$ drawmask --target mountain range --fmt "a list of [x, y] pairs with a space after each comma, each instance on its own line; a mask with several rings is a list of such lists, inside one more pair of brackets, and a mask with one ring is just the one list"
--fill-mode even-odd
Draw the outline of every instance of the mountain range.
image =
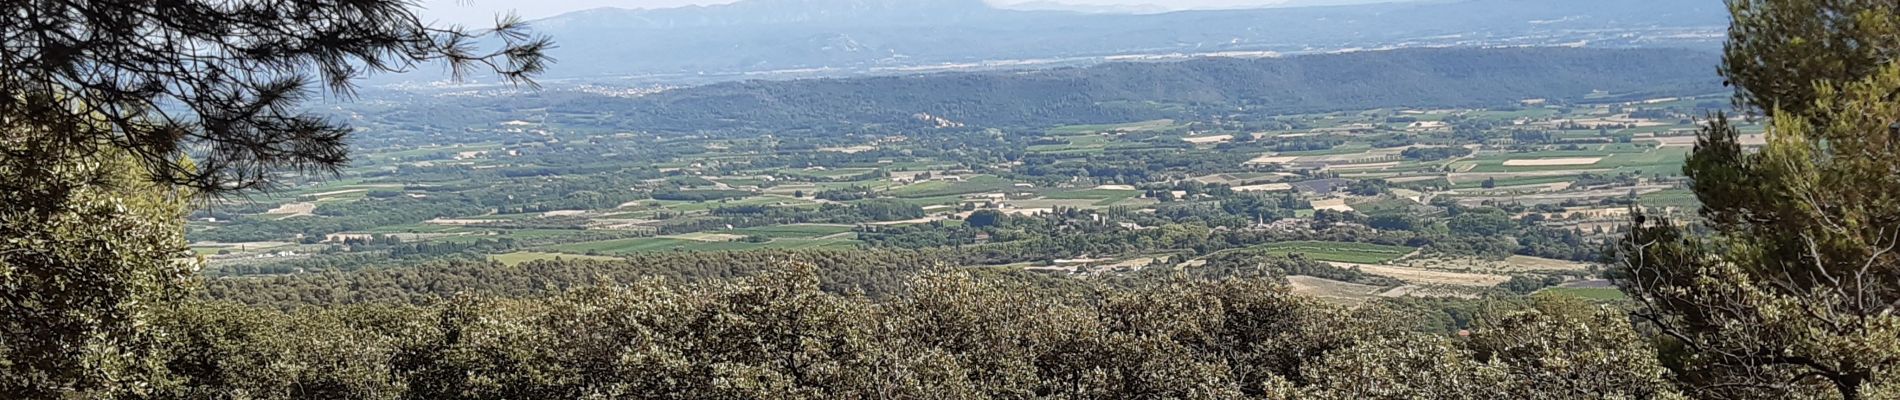
[[1057, 125], [1116, 123], [1161, 119], [1188, 119], [1237, 114], [1274, 115], [1401, 107], [1513, 107], [1523, 99], [1542, 98], [1554, 103], [1609, 102], [1726, 92], [1713, 67], [1719, 59], [1714, 53], [1675, 49], [1447, 48], [1357, 52], [1254, 59], [1210, 58], [1176, 62], [1123, 62], [1028, 71], [957, 72], [895, 76], [725, 82], [629, 97], [561, 89], [496, 96], [444, 95], [432, 100], [415, 102], [405, 113], [430, 116], [437, 125], [488, 125], [493, 121], [522, 117], [514, 110], [545, 110], [545, 122], [553, 125], [622, 132], [744, 134], [823, 134], [861, 130], [896, 132], [950, 125], [979, 128], [1037, 128]]
[[1012, 9], [997, 8], [979, 0], [745, 0], [730, 4], [662, 9], [593, 9], [532, 21], [536, 30], [554, 37], [560, 47], [552, 53], [559, 61], [550, 78], [671, 74], [685, 76], [816, 69], [844, 73], [980, 62], [1057, 63], [1064, 59], [1152, 54], [1198, 54], [1249, 51], [1265, 54], [1292, 54], [1361, 49], [1454, 46], [1577, 45], [1599, 47], [1715, 46], [1727, 18], [1720, 0], [1462, 0], [1234, 10], [1209, 10], [1140, 14]]

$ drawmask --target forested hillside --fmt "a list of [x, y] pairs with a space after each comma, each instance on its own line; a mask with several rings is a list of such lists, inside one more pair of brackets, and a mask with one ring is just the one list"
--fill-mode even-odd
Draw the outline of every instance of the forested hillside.
[[1598, 92], [1627, 98], [1721, 92], [1720, 79], [1709, 74], [1715, 55], [1683, 51], [1526, 48], [1522, 49], [1424, 49], [1260, 59], [1208, 59], [1168, 63], [1120, 63], [1089, 67], [1030, 72], [954, 73], [912, 76], [729, 83], [675, 90], [632, 100], [575, 97], [560, 102], [561, 109], [611, 109], [627, 128], [655, 131], [686, 131], [780, 127], [817, 127], [864, 124], [924, 125], [917, 115], [926, 114], [973, 126], [1003, 127], [1128, 122], [1243, 109], [1254, 112], [1300, 113], [1401, 106], [1464, 107], [1508, 105], [1527, 98], [1580, 99]]

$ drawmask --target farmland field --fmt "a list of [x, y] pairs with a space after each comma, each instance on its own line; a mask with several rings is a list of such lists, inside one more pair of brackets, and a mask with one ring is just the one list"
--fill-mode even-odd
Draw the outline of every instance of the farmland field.
[[1274, 254], [1285, 255], [1297, 254], [1313, 260], [1371, 264], [1384, 263], [1411, 253], [1417, 249], [1408, 247], [1358, 243], [1303, 241], [1274, 243], [1262, 246]]
[[774, 238], [815, 238], [850, 232], [852, 226], [839, 225], [793, 224], [751, 228], [729, 231], [729, 233], [741, 235], [756, 235]]
[[[1190, 265], [1233, 250], [1257, 249], [1248, 255], [1351, 264], [1370, 274], [1401, 279], [1409, 284], [1389, 289], [1304, 277], [1287, 283], [1331, 300], [1394, 296], [1483, 296], [1483, 288], [1513, 277], [1579, 276], [1628, 217], [1617, 212], [1635, 192], [1642, 207], [1670, 207], [1691, 219], [1695, 200], [1680, 177], [1685, 135], [1650, 138], [1660, 126], [1674, 129], [1689, 110], [1637, 104], [1561, 104], [1510, 109], [1396, 108], [1286, 115], [1249, 115], [1077, 125], [918, 130], [892, 126], [843, 135], [753, 134], [650, 135], [634, 132], [550, 129], [548, 136], [483, 136], [461, 144], [434, 139], [395, 143], [365, 142], [365, 164], [341, 170], [336, 180], [303, 182], [232, 208], [193, 216], [191, 248], [220, 271], [312, 271], [357, 268], [352, 258], [387, 254], [418, 262], [435, 258], [490, 259], [506, 264], [676, 252], [846, 249], [869, 251], [945, 251], [961, 265], [1053, 265], [1058, 260], [1147, 260], [1172, 251]], [[1509, 219], [1501, 232], [1460, 232], [1446, 220], [1467, 212], [1495, 213]], [[1121, 106], [1184, 111], [1191, 105], [1130, 102]], [[1573, 121], [1627, 124], [1619, 128], [1579, 129]], [[1125, 265], [1076, 275], [1127, 273], [1141, 268]], [[1450, 131], [1412, 122], [1448, 122], [1468, 125]], [[1434, 243], [1420, 248], [1373, 243]], [[275, 243], [270, 248], [219, 243]], [[989, 210], [980, 225], [965, 220]]]
[[1293, 293], [1317, 297], [1328, 301], [1346, 304], [1358, 304], [1373, 298], [1389, 288], [1384, 287], [1344, 282], [1308, 276], [1295, 276], [1286, 277]]
[[962, 181], [948, 181], [936, 180], [903, 186], [891, 190], [892, 194], [898, 197], [909, 198], [919, 198], [943, 196], [949, 196], [1006, 190], [1010, 188], [1012, 183], [1006, 180], [992, 176], [972, 176]]

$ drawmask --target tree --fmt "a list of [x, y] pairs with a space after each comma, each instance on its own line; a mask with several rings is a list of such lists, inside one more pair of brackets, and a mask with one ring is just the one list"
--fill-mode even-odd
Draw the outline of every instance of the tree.
[[1452, 217], [1446, 225], [1452, 234], [1484, 237], [1495, 236], [1509, 233], [1515, 230], [1516, 226], [1509, 215], [1495, 209], [1483, 209], [1464, 212]]
[[[183, 294], [195, 273], [195, 259], [184, 247], [182, 219], [189, 199], [270, 188], [279, 172], [330, 172], [347, 162], [348, 127], [301, 111], [299, 104], [319, 87], [341, 97], [352, 94], [351, 81], [370, 73], [407, 71], [427, 62], [446, 62], [455, 77], [464, 77], [478, 68], [492, 70], [506, 81], [525, 85], [548, 64], [549, 39], [533, 36], [517, 18], [504, 18], [491, 30], [429, 27], [401, 0], [109, 0], [105, 1], [11, 1], [0, 14], [0, 358], [0, 393], [19, 398], [103, 398], [148, 389], [145, 372], [165, 367], [151, 364], [148, 313]], [[500, 48], [483, 50], [481, 43], [496, 43]]]
[[[196, 0], [160, 1], [110, 0], [9, 2], [0, 17], [0, 112], [10, 124], [32, 124], [49, 130], [64, 146], [121, 148], [136, 159], [152, 179], [214, 195], [269, 187], [276, 171], [330, 172], [347, 162], [348, 127], [298, 110], [315, 85], [346, 98], [353, 90], [352, 81], [369, 73], [409, 71], [426, 62], [445, 61], [455, 77], [465, 77], [479, 68], [493, 70], [505, 81], [532, 85], [531, 77], [549, 65], [543, 51], [553, 46], [547, 38], [533, 36], [517, 17], [502, 18], [492, 30], [428, 26], [404, 0]], [[499, 49], [482, 49], [484, 43], [499, 43]]]
[[1894, 4], [1867, 1], [1741, 0], [1730, 2], [1734, 21], [1722, 74], [1737, 86], [1738, 101], [1774, 116], [1765, 146], [1758, 152], [1742, 148], [1739, 131], [1720, 114], [1699, 132], [1698, 144], [1684, 167], [1702, 207], [1703, 225], [1687, 226], [1638, 214], [1637, 225], [1616, 247], [1619, 286], [1641, 305], [1635, 314], [1652, 324], [1669, 345], [1682, 349], [1673, 362], [1684, 387], [1697, 397], [1835, 397], [1849, 399], [1897, 396], [1900, 362], [1900, 281], [1900, 184], [1893, 172], [1900, 164], [1895, 122], [1900, 120], [1900, 105], [1890, 95], [1900, 90], [1900, 68], [1887, 60], [1898, 49]]
[[1375, 196], [1383, 194], [1389, 191], [1389, 185], [1385, 180], [1379, 179], [1366, 179], [1362, 180], [1357, 180], [1348, 185], [1347, 191], [1353, 195], [1366, 196]]
[[1900, 47], [1900, 3], [1861, 0], [1841, 1], [1819, 0], [1729, 0], [1732, 20], [1720, 73], [1737, 91], [1737, 103], [1774, 115], [1781, 112], [1807, 116], [1816, 104], [1824, 87], [1830, 90], [1878, 73]]
[[197, 258], [187, 255], [184, 238], [185, 197], [190, 193], [151, 183], [140, 174], [133, 157], [115, 149], [88, 149], [66, 146], [60, 134], [7, 122], [0, 129], [0, 199], [0, 393], [23, 398], [54, 398], [71, 393], [85, 398], [138, 385], [138, 378], [147, 367], [138, 357], [147, 339], [139, 324], [156, 305], [175, 299], [196, 273]]
[[999, 211], [986, 209], [973, 212], [970, 216], [965, 219], [967, 225], [974, 228], [982, 228], [995, 226], [999, 226], [1007, 222], [1009, 216]]

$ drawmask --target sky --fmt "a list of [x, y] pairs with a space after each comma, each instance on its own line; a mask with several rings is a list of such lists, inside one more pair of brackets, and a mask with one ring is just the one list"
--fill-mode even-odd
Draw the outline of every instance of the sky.
[[[440, 22], [470, 25], [484, 25], [492, 23], [496, 14], [513, 11], [528, 19], [544, 18], [568, 12], [601, 7], [636, 8], [661, 8], [694, 5], [729, 3], [736, 0], [454, 0], [421, 0], [421, 4], [425, 7], [424, 17]], [[1169, 9], [1229, 8], [1279, 6], [1303, 0], [1043, 0], [1064, 3], [1098, 6], [1158, 6]], [[993, 4], [1004, 6], [1032, 2], [1038, 0], [987, 0]]]

